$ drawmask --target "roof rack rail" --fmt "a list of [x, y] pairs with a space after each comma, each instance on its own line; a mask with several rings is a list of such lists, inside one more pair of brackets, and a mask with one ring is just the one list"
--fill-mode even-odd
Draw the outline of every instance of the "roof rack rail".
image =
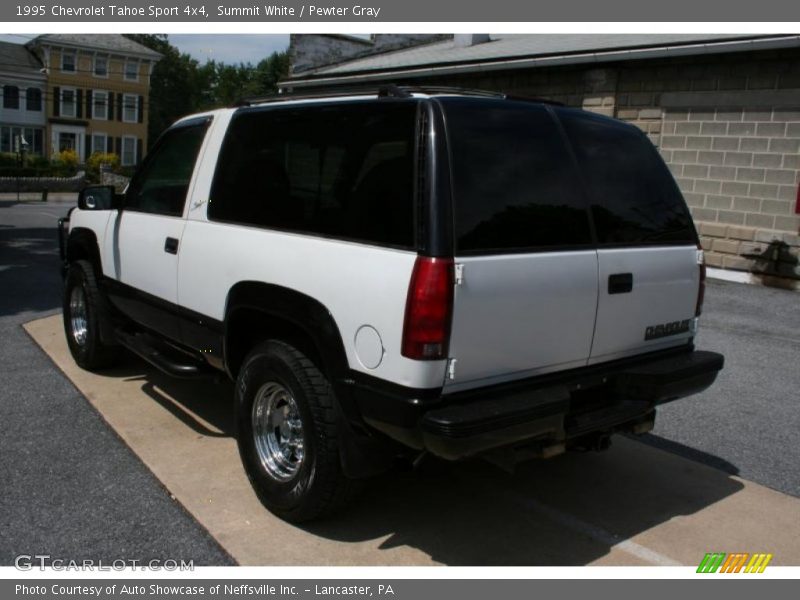
[[388, 84], [390, 85], [381, 86], [378, 90], [378, 97], [381, 98], [385, 97], [408, 98], [412, 96], [412, 94], [407, 87], [402, 86], [398, 86], [394, 84]]
[[426, 94], [453, 94], [486, 97], [499, 98], [503, 98], [507, 96], [502, 92], [476, 89], [453, 87], [455, 86], [437, 86], [415, 85], [399, 86], [409, 92], [414, 92]]
[[505, 96], [506, 99], [510, 100], [528, 102], [538, 103], [556, 106], [566, 106], [563, 102], [558, 101], [544, 98], [527, 96], [523, 95], [510, 94]]
[[565, 106], [560, 102], [543, 98], [530, 97], [496, 91], [462, 88], [447, 86], [438, 86], [385, 84], [379, 87], [363, 87], [332, 89], [324, 91], [306, 92], [287, 92], [255, 97], [243, 98], [233, 103], [232, 107], [236, 108], [289, 100], [318, 99], [347, 96], [366, 96], [375, 95], [379, 98], [410, 98], [414, 93], [427, 94], [450, 94], [503, 99], [540, 103], [558, 106]]
[[245, 107], [260, 104], [285, 101], [290, 100], [313, 99], [321, 99], [333, 97], [350, 96], [367, 95], [376, 94], [375, 88], [366, 89], [362, 88], [360, 89], [347, 89], [311, 92], [301, 92], [297, 93], [291, 92], [271, 94], [270, 95], [249, 97], [242, 98], [233, 103], [231, 107]]

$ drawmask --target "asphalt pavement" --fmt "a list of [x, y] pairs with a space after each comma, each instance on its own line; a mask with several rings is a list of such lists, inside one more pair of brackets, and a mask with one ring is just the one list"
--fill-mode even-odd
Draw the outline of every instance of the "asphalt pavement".
[[645, 441], [785, 493], [800, 497], [800, 292], [709, 279], [696, 345], [701, 349], [717, 351], [725, 355], [725, 367], [712, 387], [700, 395], [679, 400], [659, 408], [653, 435], [645, 436]]
[[[166, 558], [192, 560], [197, 564], [230, 565], [233, 561], [208, 533], [186, 512], [27, 335], [21, 324], [60, 311], [61, 281], [58, 273], [55, 222], [71, 205], [67, 203], [14, 202], [0, 199], [0, 356], [4, 384], [0, 390], [0, 488], [0, 564], [11, 564], [17, 554], [45, 553], [62, 558], [138, 559]], [[797, 367], [800, 347], [800, 293], [710, 280], [697, 346], [726, 354], [726, 367], [713, 387], [705, 393], [660, 408], [655, 430], [642, 441], [722, 471], [800, 497], [800, 371]]]
[[22, 323], [60, 310], [61, 292], [55, 225], [71, 204], [34, 202], [18, 204], [12, 200], [0, 200], [0, 361], [3, 384], [0, 391], [0, 565], [11, 565], [17, 555], [46, 554], [64, 560], [101, 559], [108, 562], [120, 559], [146, 561], [155, 559], [193, 561], [195, 565], [232, 565], [234, 561], [182, 507], [100, 417], [95, 410], [22, 329]]

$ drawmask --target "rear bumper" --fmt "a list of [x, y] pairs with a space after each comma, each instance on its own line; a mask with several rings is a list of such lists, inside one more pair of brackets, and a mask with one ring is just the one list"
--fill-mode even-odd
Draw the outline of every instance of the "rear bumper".
[[722, 354], [685, 349], [660, 353], [487, 388], [443, 396], [395, 387], [380, 389], [363, 382], [355, 385], [354, 396], [364, 420], [374, 428], [407, 445], [449, 460], [455, 460], [499, 448], [527, 444], [544, 448], [555, 445], [567, 445], [598, 433], [606, 434], [617, 431], [639, 431], [652, 423], [656, 405], [700, 392], [712, 384], [725, 363]]

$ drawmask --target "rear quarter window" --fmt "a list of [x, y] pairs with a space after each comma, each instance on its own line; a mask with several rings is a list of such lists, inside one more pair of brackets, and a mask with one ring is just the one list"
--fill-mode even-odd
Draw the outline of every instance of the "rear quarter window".
[[531, 103], [469, 98], [441, 98], [445, 115], [452, 171], [455, 244], [457, 253], [520, 252], [592, 245], [589, 220], [584, 200], [575, 178], [572, 161], [556, 122], [545, 107]]
[[696, 243], [696, 234], [688, 208], [671, 174], [653, 145], [641, 131], [635, 127], [577, 110], [558, 109], [557, 114], [563, 125], [576, 157], [581, 178], [586, 188], [599, 245], [624, 245], [648, 243]]
[[380, 101], [246, 109], [234, 116], [224, 140], [212, 186], [208, 215], [209, 219], [410, 249], [414, 245], [414, 180], [415, 130], [417, 103], [413, 101]]

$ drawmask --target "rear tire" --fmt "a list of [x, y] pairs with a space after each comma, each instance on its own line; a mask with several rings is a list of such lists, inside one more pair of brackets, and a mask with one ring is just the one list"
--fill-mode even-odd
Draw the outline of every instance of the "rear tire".
[[63, 318], [65, 333], [70, 351], [78, 366], [88, 370], [95, 370], [111, 366], [118, 361], [119, 346], [105, 343], [101, 337], [101, 327], [110, 327], [104, 296], [98, 287], [93, 267], [88, 261], [80, 260], [70, 264], [65, 283], [63, 301]]
[[346, 505], [355, 491], [355, 482], [344, 475], [341, 468], [338, 419], [332, 389], [324, 375], [303, 353], [283, 341], [271, 340], [259, 345], [247, 356], [237, 378], [236, 393], [236, 420], [239, 451], [247, 474], [257, 495], [266, 508], [281, 518], [291, 522], [303, 522], [329, 515]]

